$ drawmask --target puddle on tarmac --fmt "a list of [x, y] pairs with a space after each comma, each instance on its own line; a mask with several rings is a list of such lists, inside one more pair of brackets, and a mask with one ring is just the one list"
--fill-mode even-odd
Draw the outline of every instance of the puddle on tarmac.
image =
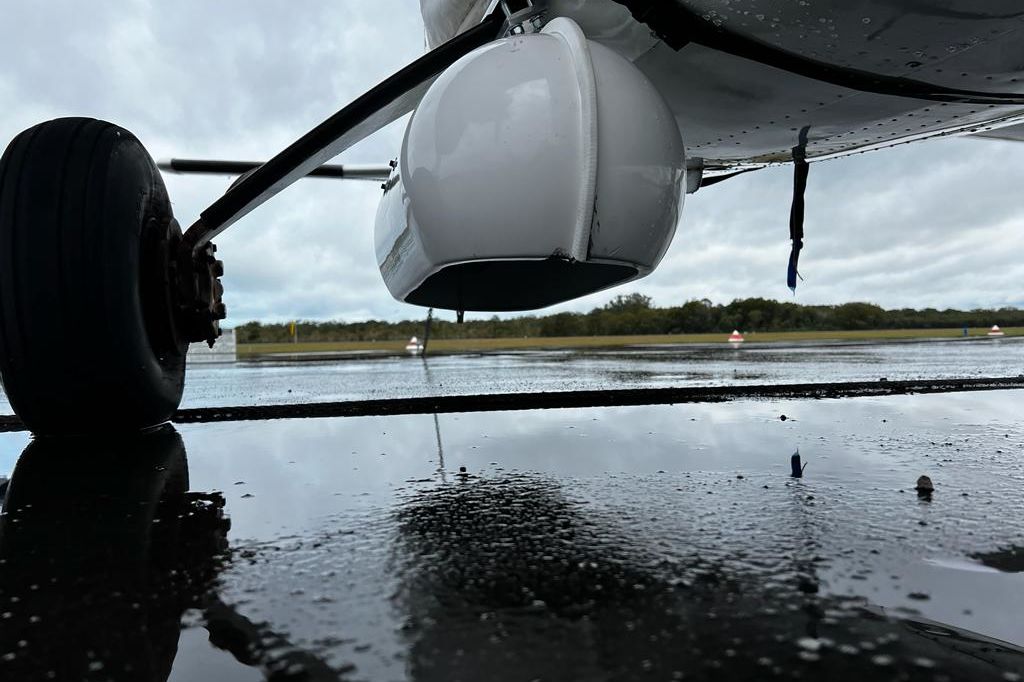
[[[102, 664], [96, 678], [122, 670], [128, 651], [150, 651], [173, 681], [202, 675], [229, 680], [312, 670], [310, 679], [759, 679], [789, 677], [844, 679], [1013, 679], [1024, 671], [1024, 575], [1020, 559], [1024, 540], [1024, 429], [1017, 415], [1018, 391], [887, 398], [668, 406], [189, 425], [179, 428], [187, 458], [190, 489], [207, 495], [187, 501], [193, 532], [165, 535], [117, 520], [125, 501], [153, 494], [143, 470], [93, 471], [101, 483], [81, 483], [89, 468], [61, 468], [79, 477], [57, 485], [62, 472], [43, 468], [33, 498], [32, 461], [22, 461], [14, 474], [0, 543], [3, 644], [10, 666], [50, 660], [48, 654]], [[936, 486], [931, 501], [917, 497], [913, 485], [920, 474], [928, 474]], [[58, 577], [77, 571], [74, 587], [59, 591], [43, 578], [56, 569]], [[807, 466], [803, 479], [790, 479], [790, 455], [798, 448]], [[100, 571], [118, 556], [138, 557], [131, 571]], [[74, 499], [98, 484], [106, 502]]]

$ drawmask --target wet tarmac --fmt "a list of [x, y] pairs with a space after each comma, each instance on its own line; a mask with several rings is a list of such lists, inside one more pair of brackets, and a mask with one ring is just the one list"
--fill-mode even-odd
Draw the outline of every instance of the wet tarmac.
[[[1024, 336], [998, 339], [976, 338], [933, 341], [866, 343], [862, 342], [777, 344], [752, 342], [733, 349], [728, 344], [657, 346], [605, 349], [530, 351], [431, 356], [426, 364], [417, 357], [361, 358], [340, 361], [242, 363], [233, 367], [190, 367], [183, 409], [233, 405], [341, 401], [493, 393], [712, 386], [818, 382], [931, 379], [988, 376], [1016, 376], [1024, 372]], [[11, 413], [0, 395], [0, 413]]]
[[[664, 680], [735, 679], [1020, 680], [1024, 670], [1024, 426], [1020, 418], [1021, 390], [808, 400], [743, 400], [715, 403], [184, 424], [123, 441], [30, 441], [26, 433], [0, 433], [0, 456], [14, 464], [0, 522], [0, 679], [254, 680], [259, 679], [448, 680]], [[799, 450], [805, 468], [800, 479], [791, 477], [791, 456]], [[914, 491], [920, 474], [935, 482], [930, 497]]]

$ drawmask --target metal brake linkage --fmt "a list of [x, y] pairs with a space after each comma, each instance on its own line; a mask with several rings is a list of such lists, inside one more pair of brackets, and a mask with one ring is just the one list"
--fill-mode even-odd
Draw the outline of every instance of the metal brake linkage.
[[500, 0], [498, 5], [506, 17], [501, 33], [505, 37], [539, 32], [544, 26], [548, 9], [548, 0]]

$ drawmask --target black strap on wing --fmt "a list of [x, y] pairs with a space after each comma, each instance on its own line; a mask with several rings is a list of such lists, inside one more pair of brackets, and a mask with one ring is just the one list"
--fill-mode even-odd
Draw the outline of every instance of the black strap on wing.
[[792, 150], [794, 166], [794, 183], [789, 225], [792, 244], [787, 273], [787, 286], [795, 293], [799, 276], [798, 265], [800, 252], [803, 247], [805, 204], [804, 198], [810, 166], [806, 159], [806, 148], [808, 140], [809, 127], [805, 126], [799, 133], [799, 144]]
[[463, 56], [498, 37], [505, 19], [504, 12], [497, 10], [486, 17], [479, 24], [433, 50], [396, 73], [339, 111], [258, 168], [200, 214], [201, 218], [186, 232], [183, 248], [195, 251], [249, 212], [349, 147], [413, 110], [430, 84], [443, 71]]
[[705, 19], [676, 0], [614, 0], [629, 9], [635, 19], [647, 25], [667, 44], [674, 49], [679, 50], [692, 43], [730, 54], [812, 79], [861, 92], [912, 98], [931, 101], [984, 105], [1024, 105], [1024, 93], [998, 93], [952, 88], [907, 78], [890, 76], [831, 64], [809, 58], [734, 32]]
[[809, 164], [804, 160], [794, 161], [794, 190], [790, 216], [790, 237], [792, 241], [791, 253], [789, 259], [787, 274], [787, 286], [795, 293], [799, 275], [798, 266], [799, 256], [803, 246], [804, 196], [808, 174]]

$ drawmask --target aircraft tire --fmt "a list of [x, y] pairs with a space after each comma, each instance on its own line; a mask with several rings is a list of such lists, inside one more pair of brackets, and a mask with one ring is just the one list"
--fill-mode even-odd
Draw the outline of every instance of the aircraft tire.
[[0, 378], [10, 403], [25, 425], [37, 434], [54, 435], [136, 430], [167, 421], [179, 404], [183, 390], [187, 344], [175, 325], [171, 270], [172, 255], [181, 236], [159, 170], [136, 137], [116, 125], [88, 118], [63, 118], [42, 123], [17, 135], [0, 158]]

